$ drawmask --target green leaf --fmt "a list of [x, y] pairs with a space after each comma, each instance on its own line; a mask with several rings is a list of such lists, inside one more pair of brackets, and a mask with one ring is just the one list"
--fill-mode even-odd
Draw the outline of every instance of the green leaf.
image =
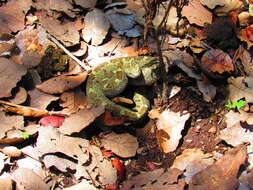
[[24, 132], [22, 134], [22, 138], [27, 139], [28, 139], [30, 135], [28, 134], [30, 133]]
[[229, 100], [228, 101], [228, 102], [225, 106], [230, 109], [231, 109], [235, 108], [234, 104]]
[[245, 106], [245, 102], [242, 100], [238, 100], [240, 101], [236, 102], [236, 106], [238, 110], [239, 109]]
[[234, 102], [234, 103], [229, 100], [228, 103], [229, 104], [224, 105], [228, 108], [231, 109], [235, 108], [239, 109], [245, 106], [245, 104], [244, 100], [240, 100], [236, 102]]

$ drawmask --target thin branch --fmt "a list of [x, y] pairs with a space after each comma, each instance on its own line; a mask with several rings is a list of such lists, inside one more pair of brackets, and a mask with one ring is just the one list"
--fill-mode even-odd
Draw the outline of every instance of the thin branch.
[[87, 71], [91, 70], [91, 67], [86, 65], [76, 57], [72, 54], [60, 43], [59, 42], [56, 38], [49, 34], [48, 35], [49, 39], [52, 41], [59, 47], [69, 56], [77, 63], [83, 68]]

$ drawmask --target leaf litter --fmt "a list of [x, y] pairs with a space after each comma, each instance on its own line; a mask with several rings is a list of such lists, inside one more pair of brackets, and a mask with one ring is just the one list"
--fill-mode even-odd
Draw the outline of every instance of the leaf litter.
[[[250, 180], [252, 173], [252, 118], [252, 54], [250, 48], [252, 44], [252, 26], [250, 5], [245, 1], [238, 0], [214, 1], [198, 0], [165, 2], [147, 1], [86, 1], [73, 0], [32, 1], [27, 0], [21, 5], [19, 1], [8, 0], [0, 3], [0, 62], [1, 66], [0, 105], [1, 120], [0, 141], [0, 164], [1, 174], [0, 185], [6, 189], [16, 187], [20, 189], [64, 189], [68, 190], [85, 189], [220, 189], [253, 188]], [[152, 109], [146, 118], [132, 124], [108, 114], [103, 107], [93, 107], [88, 104], [84, 91], [86, 79], [90, 71], [83, 69], [96, 66], [113, 58], [128, 56], [153, 55], [157, 57], [162, 52], [167, 74], [154, 86], [158, 87], [164, 81], [169, 87], [167, 101], [163, 101], [163, 96], [159, 96], [159, 89], [146, 90], [138, 87], [152, 102]], [[121, 97], [115, 97], [118, 103], [127, 104], [128, 96], [137, 89], [128, 87]], [[245, 106], [226, 107], [227, 102], [242, 102]], [[58, 44], [50, 42], [49, 34], [58, 40]], [[44, 181], [48, 176], [50, 180]]]

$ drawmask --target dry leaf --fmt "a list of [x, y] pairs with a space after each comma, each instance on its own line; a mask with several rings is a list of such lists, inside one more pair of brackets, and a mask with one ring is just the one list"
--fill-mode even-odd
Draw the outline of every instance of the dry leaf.
[[209, 189], [226, 190], [230, 190], [235, 189], [238, 187], [239, 183], [237, 177], [239, 170], [240, 166], [245, 163], [247, 159], [247, 155], [246, 146], [244, 145], [239, 145], [239, 146], [235, 148], [230, 150], [219, 160], [214, 164], [209, 166], [205, 169], [193, 176], [192, 181], [191, 181], [189, 186], [189, 190], [198, 190]]
[[21, 116], [14, 116], [16, 115], [10, 116], [6, 115], [3, 111], [0, 111], [0, 139], [1, 139], [6, 136], [7, 131], [9, 131], [14, 128], [17, 129], [24, 129], [24, 118]]
[[186, 182], [188, 183], [192, 178], [195, 174], [204, 169], [208, 166], [214, 163], [214, 159], [212, 158], [210, 154], [205, 154], [199, 149], [187, 149], [183, 151], [181, 155], [177, 156], [172, 165], [171, 168], [176, 168], [186, 172], [184, 172], [184, 174], [186, 177]]
[[2, 104], [3, 105], [5, 110], [7, 111], [16, 113], [24, 116], [33, 117], [40, 117], [47, 116], [51, 114], [60, 115], [65, 115], [60, 112], [53, 112], [55, 111], [50, 112], [46, 110], [39, 109], [26, 106], [24, 106], [18, 105], [3, 101], [0, 100], [0, 104]]
[[217, 7], [217, 6], [221, 6], [225, 5], [225, 1], [223, 0], [200, 0], [200, 1], [203, 5], [209, 7], [207, 8], [213, 9]]
[[90, 42], [91, 40], [91, 44], [96, 46], [101, 44], [105, 38], [108, 32], [108, 30], [110, 26], [110, 24], [105, 15], [101, 10], [97, 9], [94, 9], [88, 13], [87, 14], [85, 17], [85, 25], [86, 27], [82, 30], [82, 34], [84, 39], [86, 42]]
[[17, 91], [14, 96], [14, 97], [9, 98], [9, 101], [14, 104], [21, 104], [25, 102], [27, 98], [27, 92], [24, 88], [20, 87], [19, 87], [15, 90]]
[[228, 80], [229, 85], [228, 86], [228, 90], [229, 94], [228, 97], [232, 102], [236, 102], [241, 99], [244, 98], [245, 98], [247, 102], [253, 102], [253, 79], [250, 77], [241, 77], [233, 78], [235, 77], [230, 77]]
[[82, 139], [83, 138], [71, 137], [65, 136], [59, 133], [56, 129], [51, 126], [47, 126], [49, 127], [39, 127], [38, 132], [38, 137], [36, 145], [37, 151], [42, 155], [50, 153], [60, 152], [67, 155], [67, 156], [71, 157], [76, 160], [77, 159], [83, 163], [85, 163], [89, 160], [89, 156], [87, 152], [90, 145], [88, 140]]
[[135, 176], [126, 181], [120, 189], [121, 190], [132, 190], [130, 189], [139, 190], [143, 190], [147, 189], [154, 190], [183, 190], [185, 185], [185, 181], [182, 179], [178, 179], [179, 177], [182, 173], [183, 172], [175, 168], [174, 169], [168, 168], [165, 172], [164, 169], [159, 169], [149, 172], [145, 172]]
[[88, 107], [88, 104], [87, 99], [84, 92], [83, 92], [79, 90], [78, 91], [70, 92], [65, 92], [62, 94], [61, 94], [60, 98], [62, 102], [60, 104], [61, 107], [63, 107], [63, 113], [71, 114], [76, 112], [80, 109], [83, 109]]
[[45, 51], [52, 42], [47, 39], [47, 34], [45, 30], [41, 27], [39, 26], [36, 30], [33, 26], [29, 26], [31, 27], [28, 27], [24, 30], [18, 33], [15, 38], [16, 44], [20, 51], [18, 55], [13, 55], [11, 58], [13, 61], [19, 64], [22, 64], [30, 68], [37, 66], [41, 62], [42, 58], [44, 55]]
[[13, 190], [13, 183], [11, 179], [9, 178], [1, 178], [0, 181], [0, 187], [5, 190]]
[[240, 26], [245, 27], [249, 25], [250, 24], [252, 24], [252, 17], [249, 13], [248, 11], [243, 11], [238, 14], [238, 19]]
[[111, 132], [113, 133], [105, 134], [107, 135], [102, 135], [100, 140], [102, 145], [106, 150], [110, 150], [117, 155], [124, 158], [127, 158], [135, 156], [138, 146], [138, 142], [136, 138], [136, 137], [133, 136], [126, 133], [122, 134], [118, 134]]
[[[73, 27], [75, 23], [68, 21], [65, 20], [64, 24], [50, 16], [48, 16], [46, 12], [42, 11], [38, 12], [37, 10], [36, 15], [37, 17], [38, 15], [39, 21], [45, 29], [46, 30], [52, 35], [63, 43], [64, 43], [65, 46], [71, 46], [75, 45], [79, 43], [79, 39], [80, 37], [79, 33], [75, 27]], [[62, 2], [59, 2], [59, 5], [62, 6]], [[47, 0], [46, 3], [48, 4]]]
[[206, 51], [202, 57], [201, 60], [200, 66], [203, 71], [208, 75], [214, 78], [218, 78], [223, 76], [220, 74], [224, 74], [226, 72], [231, 72], [234, 70], [234, 66], [232, 62], [232, 60], [228, 54], [219, 49], [212, 49], [207, 51]]
[[21, 79], [21, 77], [27, 73], [27, 69], [23, 65], [19, 65], [15, 63], [8, 59], [4, 58], [0, 58], [0, 71], [1, 75], [0, 86], [0, 98], [4, 97], [8, 97], [11, 96], [11, 90], [15, 87], [17, 82]]
[[86, 109], [82, 109], [75, 113], [70, 115], [69, 117], [65, 118], [64, 122], [60, 128], [59, 127], [59, 131], [63, 134], [67, 134], [68, 135], [79, 132], [89, 125], [99, 116], [104, 112], [104, 108], [102, 107], [94, 107], [96, 108]]
[[103, 115], [103, 121], [104, 125], [109, 126], [116, 126], [121, 125], [125, 122], [126, 118], [127, 117], [121, 116], [112, 116], [112, 114], [110, 112], [106, 111], [105, 111]]
[[216, 87], [210, 83], [208, 79], [205, 76], [205, 79], [201, 80], [197, 80], [197, 84], [198, 88], [202, 94], [203, 96], [204, 101], [209, 102], [211, 102], [214, 98], [216, 95]]
[[[5, 165], [6, 155], [5, 155], [2, 153], [0, 153], [0, 171], [2, 172], [3, 169]], [[3, 183], [1, 182], [0, 182], [0, 184]], [[0, 186], [0, 188], [1, 187], [3, 186]], [[0, 180], [1, 181], [1, 177]]]
[[82, 7], [87, 9], [88, 8], [94, 8], [97, 2], [97, 0], [74, 0], [75, 4], [80, 5]]
[[15, 46], [15, 41], [12, 39], [5, 39], [7, 40], [1, 39], [0, 44], [0, 55], [3, 54], [4, 54], [11, 51]]
[[239, 0], [223, 0], [224, 2], [224, 6], [216, 8], [215, 11], [218, 15], [227, 15], [229, 12], [240, 8], [243, 7], [243, 2]]
[[5, 148], [1, 149], [1, 152], [10, 157], [15, 157], [16, 158], [21, 156], [22, 155], [22, 151], [17, 148], [13, 146], [6, 146], [8, 147], [3, 147]]
[[111, 6], [114, 4], [118, 4], [116, 3], [112, 3], [105, 7], [105, 9], [109, 6], [110, 6], [110, 9], [105, 12], [106, 15], [113, 28], [117, 31], [119, 35], [125, 35], [129, 37], [137, 37], [141, 35], [140, 30], [140, 28], [138, 31], [138, 26], [135, 26], [136, 24], [134, 16], [132, 12], [131, 12], [126, 8], [117, 8], [116, 5], [113, 9]]
[[65, 190], [78, 190], [82, 189], [89, 190], [97, 190], [97, 188], [93, 187], [95, 186], [91, 184], [86, 180], [84, 179], [79, 183], [70, 187], [64, 188], [62, 189]]
[[161, 113], [157, 121], [157, 137], [161, 148], [163, 152], [167, 153], [176, 150], [177, 147], [182, 136], [181, 132], [184, 128], [185, 124], [185, 122], [189, 119], [190, 115], [189, 113], [182, 115], [180, 113], [176, 113], [171, 111], [167, 109]]
[[20, 1], [12, 0], [7, 2], [7, 4], [0, 7], [0, 23], [1, 27], [0, 29], [0, 33], [4, 33], [17, 32], [18, 30], [22, 30], [24, 27], [25, 14], [23, 13], [25, 12], [29, 9], [32, 2], [31, 0]]
[[[28, 156], [17, 160], [17, 166], [20, 168], [26, 168], [31, 170], [44, 179], [45, 177], [46, 179], [47, 174], [41, 161], [40, 162], [38, 157], [38, 159], [34, 159], [30, 157], [31, 155]], [[22, 151], [23, 153], [23, 150]]]
[[45, 93], [38, 90], [39, 89], [35, 89], [28, 92], [28, 93], [30, 97], [30, 106], [38, 109], [46, 109], [49, 104], [53, 101], [55, 101], [59, 99], [59, 97], [48, 94]]
[[43, 162], [46, 168], [52, 168], [52, 167], [56, 168], [61, 172], [68, 172], [70, 170], [75, 170], [76, 168], [76, 163], [68, 159], [62, 158], [63, 157], [56, 155], [51, 154], [43, 156]]
[[253, 64], [251, 56], [248, 50], [247, 50], [242, 46], [240, 46], [237, 50], [235, 54], [234, 55], [233, 60], [237, 61], [241, 61], [239, 62], [243, 65], [244, 71], [245, 72], [246, 72], [248, 76], [253, 76]]
[[[60, 133], [54, 128], [49, 126], [50, 127], [39, 127], [38, 137], [36, 145], [36, 150], [39, 156], [51, 155], [55, 153], [66, 155], [62, 157], [57, 156], [53, 156], [47, 157], [47, 166], [57, 166], [60, 170], [65, 171], [69, 167], [76, 171], [75, 176], [77, 179], [81, 177], [88, 178], [97, 179], [97, 185], [104, 184], [114, 184], [117, 179], [117, 173], [116, 169], [112, 167], [112, 163], [108, 160], [103, 157], [99, 147], [91, 146], [88, 140], [81, 138], [75, 137], [65, 136]], [[68, 160], [64, 161], [63, 158]], [[72, 159], [68, 159], [69, 156]]]
[[196, 74], [194, 71], [183, 62], [179, 59], [177, 60], [175, 60], [174, 63], [176, 65], [185, 72], [188, 76], [197, 80], [197, 84], [199, 89], [203, 96], [203, 99], [208, 102], [212, 101], [216, 94], [216, 87], [209, 82], [208, 78], [203, 75]]
[[[252, 113], [248, 113], [240, 110], [240, 113], [235, 112], [231, 110], [225, 115], [225, 119], [227, 126], [227, 128], [223, 129], [220, 133], [219, 139], [220, 138], [233, 146], [236, 146], [243, 143], [248, 142], [250, 143], [247, 148], [249, 153], [253, 151], [253, 135], [250, 129], [249, 131], [241, 126], [243, 122], [247, 123], [247, 125], [252, 126], [253, 123], [252, 118], [253, 118]], [[253, 157], [249, 155], [249, 159], [248, 161], [251, 165], [252, 167], [253, 163]]]
[[237, 36], [238, 36], [240, 40], [246, 42], [249, 49], [253, 44], [253, 25], [251, 25], [245, 28], [240, 30]]
[[[89, 46], [89, 53], [87, 59], [86, 59], [93, 68], [101, 63], [108, 61], [113, 58], [129, 56], [137, 56], [138, 54], [137, 49], [137, 45], [136, 41], [131, 45], [130, 46], [128, 41], [124, 39], [120, 39], [116, 37], [113, 37], [110, 41], [102, 45], [96, 47], [92, 46]], [[110, 54], [112, 53], [116, 55], [114, 56], [109, 57], [109, 56], [106, 57], [103, 55]]]
[[182, 15], [186, 17], [191, 24], [195, 24], [202, 27], [206, 24], [208, 24], [212, 23], [212, 13], [209, 11], [204, 7], [202, 5], [199, 0], [190, 0], [188, 5], [184, 6], [183, 7], [182, 11]]
[[17, 184], [17, 188], [20, 189], [25, 189], [30, 190], [34, 189], [39, 190], [48, 190], [50, 189], [49, 185], [44, 182], [42, 178], [32, 171], [33, 170], [22, 168], [18, 168], [12, 173], [12, 177], [13, 179]]
[[[168, 17], [167, 15], [166, 29], [172, 34], [178, 36], [183, 36], [186, 31], [185, 25], [185, 21], [183, 19], [179, 19], [179, 18], [176, 7], [171, 7], [169, 13]], [[166, 12], [167, 7], [165, 6], [160, 6], [159, 10], [156, 15], [152, 22], [155, 27], [158, 27], [159, 25], [162, 21]], [[136, 13], [135, 19], [137, 20], [135, 21], [142, 25], [145, 25], [145, 10], [144, 8], [140, 8]], [[166, 5], [166, 4], [167, 3], [163, 4]]]
[[72, 89], [78, 86], [87, 79], [87, 73], [86, 71], [84, 72], [79, 74], [73, 75], [62, 75], [55, 77], [52, 78], [38, 85], [36, 85], [36, 88], [46, 93], [52, 94], [56, 94], [64, 92], [64, 91]]
[[80, 165], [81, 163], [77, 166], [77, 171], [75, 175], [76, 179], [77, 178], [83, 177], [88, 179], [93, 178], [93, 179], [96, 178], [99, 179], [95, 181], [94, 185], [101, 185], [101, 184], [105, 185], [110, 184], [115, 184], [117, 180], [117, 171], [112, 165], [111, 161], [107, 159], [105, 159], [99, 147], [95, 146], [91, 145], [93, 146], [90, 146], [91, 154], [90, 160], [90, 164], [85, 166]]
[[66, 14], [71, 17], [73, 17], [76, 15], [73, 12], [73, 8], [71, 2], [67, 0], [49, 0], [51, 1], [45, 0], [41, 0], [39, 1], [35, 1], [37, 2], [33, 3], [33, 6], [37, 8], [37, 10], [47, 10], [47, 12], [50, 12], [55, 11], [61, 13], [59, 12], [64, 12]]

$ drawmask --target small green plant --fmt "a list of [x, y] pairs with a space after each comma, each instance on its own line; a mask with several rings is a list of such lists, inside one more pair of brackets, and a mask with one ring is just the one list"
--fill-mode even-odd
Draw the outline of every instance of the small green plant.
[[245, 106], [245, 104], [244, 100], [240, 100], [235, 102], [234, 103], [229, 100], [228, 103], [229, 104], [224, 105], [228, 108], [231, 109], [235, 108], [239, 109]]
[[24, 139], [28, 139], [29, 137], [29, 133], [27, 132], [23, 132], [22, 135], [23, 140]]

